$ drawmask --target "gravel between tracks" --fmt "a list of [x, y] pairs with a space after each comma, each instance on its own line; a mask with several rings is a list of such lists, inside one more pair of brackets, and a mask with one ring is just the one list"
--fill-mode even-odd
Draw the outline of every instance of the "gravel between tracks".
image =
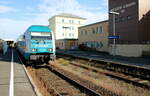
[[36, 69], [33, 69], [36, 76], [39, 80], [39, 82], [43, 82], [40, 84], [42, 84], [46, 91], [44, 92], [48, 92], [46, 93], [48, 94], [44, 93], [45, 95], [43, 96], [57, 96], [56, 92], [54, 92], [55, 90], [60, 94], [63, 96], [85, 96], [87, 95], [83, 93], [79, 90], [73, 86], [71, 85], [67, 82], [56, 75], [47, 69], [45, 68], [40, 68]]
[[91, 89], [95, 90], [96, 91], [101, 94], [103, 95], [101, 96], [120, 96], [122, 95], [118, 95], [110, 91], [109, 91], [106, 89], [100, 86], [95, 85], [95, 84], [90, 81], [85, 79], [84, 77], [82, 78], [77, 75], [70, 72], [66, 70], [61, 67], [62, 68], [58, 67], [60, 65], [57, 66], [55, 62], [55, 64], [52, 62], [49, 63], [54, 66], [52, 67], [61, 73], [69, 77], [78, 82], [79, 82], [84, 85]]
[[49, 91], [51, 88], [55, 88], [57, 91], [58, 92], [63, 95], [66, 96], [87, 96], [85, 94], [80, 92], [81, 91], [75, 88], [75, 87], [71, 85], [67, 82], [59, 77], [58, 76], [47, 69], [43, 68], [37, 69], [37, 73], [36, 71], [37, 76], [41, 78], [44, 83], [45, 81], [46, 88], [50, 88]]

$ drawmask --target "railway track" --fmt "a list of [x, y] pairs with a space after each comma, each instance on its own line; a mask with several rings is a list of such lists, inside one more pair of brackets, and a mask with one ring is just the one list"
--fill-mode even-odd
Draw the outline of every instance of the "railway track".
[[37, 70], [36, 73], [37, 76], [39, 77], [40, 81], [44, 82], [44, 84], [48, 92], [53, 96], [102, 96], [102, 95], [95, 91], [91, 89], [86, 87], [80, 83], [74, 80], [73, 80], [67, 76], [66, 76], [63, 74], [59, 72], [55, 69], [50, 67], [51, 66], [44, 66], [42, 67], [36, 67], [35, 70]]
[[[110, 71], [111, 70], [100, 71], [98, 67], [97, 69], [94, 65], [95, 64], [91, 64], [88, 62], [85, 63], [85, 61], [83, 65], [83, 63], [75, 62], [78, 60], [75, 61], [69, 57], [66, 57], [64, 58], [66, 59], [70, 61], [70, 64], [76, 66], [81, 67], [88, 70], [100, 73], [100, 74], [104, 74], [111, 77], [116, 78], [120, 80], [122, 80], [126, 82], [131, 83], [137, 86], [139, 86], [143, 88], [150, 89], [150, 83], [149, 79], [145, 79], [144, 77], [144, 79], [134, 75], [134, 76], [129, 74], [125, 74], [121, 72], [116, 71], [118, 72], [112, 70]], [[61, 57], [63, 56], [60, 57], [63, 58], [65, 57]]]
[[112, 71], [123, 73], [128, 75], [143, 79], [149, 80], [150, 82], [150, 73], [149, 75], [150, 71], [150, 68], [148, 68], [140, 66], [130, 64], [126, 64], [118, 62], [111, 61], [105, 60], [96, 59], [92, 58], [89, 58], [81, 56], [76, 56], [69, 54], [61, 53], [57, 53], [58, 58], [59, 57], [68, 58], [71, 60], [76, 60], [74, 59], [78, 60], [82, 60], [86, 62], [83, 63], [88, 63], [93, 66], [105, 69]]

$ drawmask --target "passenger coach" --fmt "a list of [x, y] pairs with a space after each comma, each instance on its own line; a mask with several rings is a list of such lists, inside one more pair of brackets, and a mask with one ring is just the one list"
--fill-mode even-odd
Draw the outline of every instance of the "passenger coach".
[[17, 43], [17, 48], [18, 50], [25, 59], [26, 61], [26, 63], [31, 63], [31, 61], [49, 62], [47, 61], [51, 60], [55, 59], [55, 41], [52, 30], [48, 28], [48, 26], [33, 25], [31, 26], [30, 26], [24, 34], [25, 35], [22, 35], [18, 38]]

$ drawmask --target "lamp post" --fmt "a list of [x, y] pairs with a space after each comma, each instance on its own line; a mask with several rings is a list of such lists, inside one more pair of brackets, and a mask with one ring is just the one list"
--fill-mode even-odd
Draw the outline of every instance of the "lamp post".
[[[115, 22], [115, 16], [120, 14], [120, 13], [112, 11], [111, 11], [108, 13], [113, 15], [113, 36], [117, 35], [116, 34], [116, 33], [115, 30], [116, 32], [115, 27], [116, 27]], [[116, 39], [114, 37], [113, 41], [114, 47], [114, 54], [115, 56], [115, 51]]]

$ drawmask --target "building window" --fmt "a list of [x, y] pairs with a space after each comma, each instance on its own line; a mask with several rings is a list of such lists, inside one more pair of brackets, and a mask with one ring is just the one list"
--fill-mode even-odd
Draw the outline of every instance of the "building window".
[[127, 20], [131, 20], [132, 18], [132, 16], [127, 16]]
[[69, 20], [69, 23], [71, 23], [71, 20]]
[[121, 23], [123, 21], [123, 17], [120, 17], [119, 20]]
[[68, 22], [73, 24], [74, 22], [74, 20], [68, 20], [70, 21]]
[[116, 23], [119, 22], [119, 18], [115, 18], [115, 21]]
[[63, 38], [64, 37], [64, 33], [62, 33]]
[[92, 31], [94, 35], [95, 33], [95, 29], [93, 27]]
[[103, 33], [103, 27], [101, 25], [98, 30], [98, 33]]
[[62, 23], [64, 23], [64, 19], [62, 19]]
[[69, 37], [71, 37], [71, 33], [69, 33]]
[[83, 35], [83, 30], [81, 30], [81, 35]]
[[74, 20], [72, 20], [72, 23], [74, 23]]
[[87, 35], [87, 30], [85, 30], [85, 35]]
[[62, 48], [63, 46], [63, 41], [61, 44]]
[[78, 25], [79, 24], [82, 22], [78, 21]]
[[96, 27], [96, 33], [98, 33], [98, 27]]
[[74, 30], [74, 27], [72, 27], [72, 30]]

